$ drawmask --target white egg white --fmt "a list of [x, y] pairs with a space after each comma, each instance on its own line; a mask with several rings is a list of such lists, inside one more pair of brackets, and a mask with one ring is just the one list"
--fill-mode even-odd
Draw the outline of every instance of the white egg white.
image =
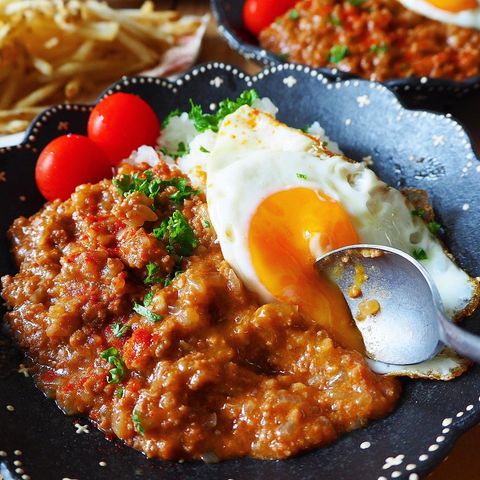
[[[477, 283], [458, 267], [444, 251], [442, 244], [432, 235], [423, 221], [411, 213], [412, 208], [403, 195], [383, 182], [370, 170], [362, 164], [352, 162], [323, 148], [315, 138], [279, 122], [269, 115], [245, 105], [225, 119], [218, 133], [207, 163], [207, 203], [212, 223], [218, 236], [224, 257], [232, 266], [248, 288], [257, 292], [264, 301], [273, 301], [272, 296], [257, 277], [250, 257], [248, 238], [250, 220], [261, 202], [273, 193], [294, 187], [305, 187], [320, 191], [342, 204], [350, 216], [361, 242], [392, 246], [411, 254], [414, 249], [423, 248], [429, 257], [423, 263], [436, 284], [447, 312], [451, 317], [461, 315], [477, 297]], [[449, 379], [460, 368], [465, 368], [464, 364], [447, 355], [448, 363], [441, 358], [435, 364], [435, 376], [429, 367], [420, 366], [390, 369], [390, 374]]]
[[425, 0], [398, 0], [407, 8], [424, 16], [443, 23], [457, 25], [463, 27], [480, 29], [480, 3], [477, 9], [466, 10], [459, 12], [452, 12], [436, 7]]

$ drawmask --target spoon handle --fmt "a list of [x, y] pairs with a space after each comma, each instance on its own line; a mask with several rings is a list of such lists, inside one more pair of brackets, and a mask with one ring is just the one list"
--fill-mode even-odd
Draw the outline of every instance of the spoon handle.
[[468, 358], [480, 364], [480, 337], [472, 333], [461, 328], [451, 321], [446, 315], [439, 311], [438, 310], [439, 320], [439, 324], [441, 328], [441, 335], [443, 343], [450, 347], [459, 354]]

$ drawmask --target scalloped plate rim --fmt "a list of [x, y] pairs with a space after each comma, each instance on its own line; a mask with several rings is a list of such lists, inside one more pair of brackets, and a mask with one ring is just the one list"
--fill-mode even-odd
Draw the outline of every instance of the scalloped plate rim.
[[[345, 78], [333, 78], [329, 72], [322, 68], [314, 68], [302, 64], [292, 63], [280, 63], [276, 65], [267, 66], [262, 70], [253, 75], [249, 75], [238, 67], [228, 63], [215, 61], [202, 63], [195, 66], [186, 71], [175, 80], [159, 79], [162, 83], [172, 85], [172, 90], [179, 86], [178, 81], [182, 81], [195, 70], [199, 70], [203, 67], [208, 68], [209, 64], [214, 68], [220, 68], [230, 73], [235, 70], [244, 75], [243, 80], [256, 82], [260, 75], [270, 74], [274, 74], [280, 71], [314, 71], [318, 72], [318, 76], [322, 76], [327, 79], [329, 83], [333, 84], [338, 83], [345, 85], [349, 82], [358, 82], [366, 84], [375, 85], [378, 90], [383, 90], [394, 98], [399, 109], [409, 113], [417, 112], [422, 113], [426, 113], [441, 118], [446, 118], [455, 123], [460, 127], [468, 139], [470, 149], [473, 153], [476, 159], [480, 162], [480, 155], [478, 155], [474, 147], [471, 135], [464, 126], [461, 121], [449, 114], [440, 113], [427, 109], [415, 109], [407, 108], [403, 103], [398, 93], [387, 85], [383, 83], [360, 78], [352, 75]], [[105, 88], [99, 96], [91, 103], [84, 103], [58, 104], [50, 106], [36, 115], [26, 130], [22, 141], [16, 145], [0, 147], [0, 156], [12, 150], [29, 145], [34, 145], [37, 138], [37, 134], [35, 134], [35, 140], [29, 141], [29, 137], [31, 137], [35, 128], [43, 123], [40, 119], [44, 116], [54, 113], [60, 109], [80, 109], [85, 108], [90, 110], [105, 96], [118, 85], [122, 85], [132, 79], [149, 79], [154, 77], [142, 76], [123, 76], [116, 82]], [[283, 70], [277, 70], [280, 65]], [[480, 77], [478, 77], [479, 85], [480, 87]]]

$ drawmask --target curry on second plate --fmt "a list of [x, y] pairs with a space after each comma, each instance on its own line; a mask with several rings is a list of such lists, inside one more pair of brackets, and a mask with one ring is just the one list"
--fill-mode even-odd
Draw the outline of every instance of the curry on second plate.
[[[306, 64], [315, 67], [332, 67], [373, 80], [381, 81], [410, 77], [434, 77], [460, 81], [480, 75], [480, 5], [477, 0], [286, 0], [277, 3], [262, 0], [246, 0], [244, 14], [245, 25], [258, 37], [261, 46], [288, 61]], [[279, 12], [271, 8], [272, 3], [283, 6]]]
[[[188, 112], [174, 111], [159, 125], [149, 106], [133, 94], [115, 93], [98, 104], [91, 114], [87, 136], [69, 135], [56, 139], [40, 155], [36, 173], [39, 188], [50, 201], [33, 217], [16, 219], [9, 233], [19, 273], [3, 277], [3, 296], [10, 308], [5, 320], [32, 360], [38, 386], [68, 414], [87, 414], [100, 429], [152, 457], [167, 459], [201, 459], [207, 462], [242, 456], [279, 460], [333, 441], [340, 435], [391, 413], [402, 390], [396, 374], [449, 380], [465, 371], [469, 363], [447, 349], [425, 364], [393, 367], [370, 362], [364, 355], [363, 342], [340, 290], [312, 269], [316, 257], [332, 249], [359, 242], [396, 246], [421, 261], [436, 283], [448, 314], [458, 319], [475, 309], [479, 285], [456, 265], [436, 236], [440, 227], [429, 215], [428, 204], [414, 205], [402, 193], [384, 184], [364, 163], [354, 163], [342, 155], [316, 121], [306, 132], [277, 121], [275, 104], [250, 89], [235, 100], [223, 100], [214, 113], [205, 113], [193, 98]], [[121, 120], [129, 119], [129, 133], [125, 137]], [[85, 152], [91, 152], [87, 170], [82, 160]]]

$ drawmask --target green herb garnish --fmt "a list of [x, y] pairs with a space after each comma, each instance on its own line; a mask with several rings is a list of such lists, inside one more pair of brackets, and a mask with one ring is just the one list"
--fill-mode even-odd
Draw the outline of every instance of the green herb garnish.
[[153, 291], [149, 291], [144, 297], [144, 305], [145, 307], [149, 307], [151, 304], [152, 303], [154, 294]]
[[161, 223], [160, 227], [153, 229], [153, 235], [160, 240], [168, 240], [167, 250], [171, 253], [175, 252], [182, 256], [188, 256], [192, 254], [194, 248], [198, 245], [198, 241], [195, 236], [194, 232], [181, 212], [177, 210], [173, 212], [171, 217]]
[[123, 336], [130, 328], [130, 326], [126, 324], [122, 325], [121, 323], [115, 323], [112, 328], [112, 332], [115, 337], [119, 338]]
[[109, 374], [107, 377], [107, 382], [110, 383], [117, 384], [121, 382], [125, 373], [125, 365], [118, 351], [115, 347], [111, 347], [106, 350], [100, 353], [100, 357], [108, 361], [107, 362], [115, 368], [110, 369]]
[[283, 61], [285, 62], [288, 61], [289, 57], [289, 53], [287, 52], [283, 52], [278, 54], [277, 53], [278, 58]]
[[379, 54], [383, 54], [387, 52], [388, 50], [388, 46], [385, 44], [379, 45], [373, 44], [372, 46], [371, 44], [370, 51], [373, 53]]
[[208, 151], [205, 147], [201, 146], [200, 147], [200, 151], [204, 153], [210, 153], [209, 150]]
[[169, 151], [164, 147], [160, 148], [160, 150], [164, 155], [169, 156], [174, 159], [180, 158], [181, 157], [189, 153], [190, 153], [190, 148], [184, 142], [180, 142], [177, 147], [177, 151], [175, 152]]
[[423, 218], [426, 212], [422, 209], [414, 209], [416, 210], [412, 210], [411, 213], [413, 216], [417, 216], [421, 218]]
[[192, 99], [190, 99], [191, 108], [189, 114], [189, 118], [192, 120], [197, 131], [202, 132], [209, 130], [211, 130], [218, 133], [219, 125], [226, 116], [234, 112], [243, 105], [252, 105], [255, 99], [259, 98], [257, 92], [253, 89], [249, 90], [245, 90], [235, 101], [228, 99], [222, 100], [219, 104], [219, 108], [215, 114], [204, 113], [202, 107], [199, 105], [194, 103]]
[[141, 423], [137, 410], [133, 410], [132, 418], [134, 427], [136, 431], [140, 433], [143, 437], [145, 433], [145, 432], [144, 428]]
[[428, 258], [427, 254], [423, 248], [417, 248], [412, 251], [412, 256], [417, 260], [425, 260]]
[[113, 179], [113, 183], [121, 195], [127, 196], [135, 192], [139, 192], [143, 193], [148, 197], [153, 199], [167, 187], [175, 187], [178, 191], [169, 195], [169, 199], [176, 205], [182, 205], [185, 199], [198, 194], [200, 190], [195, 190], [187, 184], [187, 180], [182, 177], [174, 177], [169, 180], [163, 180], [155, 176], [151, 170], [145, 170], [142, 174], [136, 173], [129, 175], [124, 175], [119, 179]]
[[331, 23], [335, 26], [342, 26], [342, 20], [341, 22], [340, 18], [333, 14], [331, 14], [329, 18]]
[[350, 4], [354, 6], [358, 6], [364, 3], [367, 0], [348, 0]]
[[135, 192], [139, 192], [143, 193], [150, 198], [155, 198], [161, 190], [163, 186], [163, 181], [155, 176], [151, 170], [147, 170], [142, 173], [135, 173], [131, 175], [122, 175], [121, 179], [114, 178], [112, 181], [117, 188], [120, 194], [124, 195], [125, 197]]
[[301, 179], [306, 180], [308, 179], [307, 175], [300, 173], [296, 173], [297, 178]]
[[429, 230], [433, 235], [437, 235], [441, 228], [441, 224], [438, 223], [434, 221], [432, 221], [428, 223], [427, 226]]
[[155, 323], [163, 319], [163, 316], [155, 313], [150, 310], [145, 306], [135, 302], [133, 308], [135, 312], [143, 317], [147, 318], [149, 320], [153, 323]]
[[124, 394], [124, 389], [123, 387], [119, 387], [115, 392], [116, 399], [117, 398], [122, 398]]
[[144, 280], [144, 283], [148, 285], [149, 284], [153, 284], [160, 283], [161, 279], [158, 275], [160, 268], [155, 264], [156, 263], [150, 262], [146, 265], [147, 275]]
[[202, 222], [204, 223], [203, 224], [205, 228], [210, 228], [211, 226], [210, 222], [206, 220]]
[[298, 20], [300, 16], [300, 15], [298, 11], [299, 10], [293, 9], [289, 11], [289, 18], [293, 20]]
[[349, 49], [348, 46], [344, 45], [334, 45], [330, 50], [329, 57], [328, 59], [330, 63], [338, 63], [344, 59], [349, 53]]
[[178, 191], [169, 195], [169, 199], [176, 205], [179, 206], [183, 205], [184, 201], [192, 196], [197, 195], [201, 192], [192, 188], [191, 186], [187, 185], [187, 180], [182, 177], [173, 177], [169, 182], [169, 186], [174, 186]]

